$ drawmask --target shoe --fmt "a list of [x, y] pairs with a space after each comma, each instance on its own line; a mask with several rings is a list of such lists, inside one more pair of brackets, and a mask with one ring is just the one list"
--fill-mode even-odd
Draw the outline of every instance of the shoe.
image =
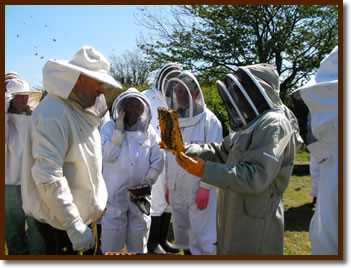
[[183, 249], [184, 255], [192, 255], [191, 251], [188, 249]]
[[167, 253], [162, 247], [160, 244], [157, 244], [153, 251], [149, 251], [148, 249], [148, 253], [150, 254], [167, 254]]

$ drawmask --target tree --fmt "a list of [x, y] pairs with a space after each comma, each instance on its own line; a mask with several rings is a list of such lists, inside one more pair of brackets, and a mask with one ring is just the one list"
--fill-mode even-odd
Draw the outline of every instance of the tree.
[[226, 73], [235, 71], [237, 67], [247, 65], [266, 62], [276, 67], [281, 79], [281, 98], [285, 103], [287, 95], [294, 89], [304, 84], [318, 68], [322, 59], [338, 44], [338, 6], [292, 5], [196, 5], [191, 6], [171, 6], [171, 16], [167, 16], [164, 12], [159, 14], [153, 13], [146, 7], [140, 10], [139, 23], [152, 30], [157, 34], [158, 41], [147, 40], [141, 36], [138, 41], [138, 47], [148, 55], [148, 60], [155, 64], [159, 64], [166, 61], [173, 61], [181, 63], [187, 68], [196, 71], [201, 82], [212, 82], [223, 77]]
[[149, 81], [151, 77], [151, 70], [150, 65], [145, 59], [142, 54], [140, 50], [136, 49], [132, 51], [126, 51], [120, 56], [113, 55], [110, 57], [111, 65], [110, 71], [111, 75], [125, 87], [138, 87], [145, 88], [149, 87]]

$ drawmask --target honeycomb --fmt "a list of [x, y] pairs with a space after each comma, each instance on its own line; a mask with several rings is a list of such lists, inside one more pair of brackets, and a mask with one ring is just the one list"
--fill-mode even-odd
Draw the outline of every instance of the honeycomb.
[[175, 110], [158, 107], [158, 119], [160, 124], [161, 132], [161, 139], [167, 147], [167, 151], [168, 150], [173, 153], [176, 154], [180, 152], [184, 152], [184, 148], [183, 143], [181, 132], [179, 127], [178, 114]]

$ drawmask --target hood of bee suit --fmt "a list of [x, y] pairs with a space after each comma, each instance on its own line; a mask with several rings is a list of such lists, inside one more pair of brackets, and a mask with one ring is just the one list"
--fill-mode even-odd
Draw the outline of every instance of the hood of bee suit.
[[187, 127], [191, 126], [196, 125], [201, 118], [205, 115], [206, 106], [201, 88], [196, 78], [192, 73], [188, 71], [184, 71], [176, 77], [169, 80], [166, 87], [165, 92], [165, 98], [169, 109], [172, 109], [178, 112], [178, 118], [180, 127]]
[[228, 113], [230, 121], [231, 130], [238, 130], [246, 128], [254, 122], [260, 115], [269, 110], [282, 107], [283, 105], [279, 97], [279, 76], [275, 69], [270, 64], [257, 64], [238, 68], [239, 69], [232, 74], [227, 74], [223, 81], [217, 81], [216, 84], [220, 95]]
[[272, 65], [264, 63], [258, 64], [247, 66], [242, 68], [249, 71], [258, 83], [264, 90], [264, 92], [269, 98], [265, 98], [271, 108], [282, 108], [283, 104], [279, 96], [280, 94], [280, 82], [278, 73]]
[[331, 144], [336, 144], [338, 137], [338, 125], [338, 47], [335, 47], [328, 56], [325, 57], [321, 63], [316, 75], [305, 85], [299, 88], [292, 93], [292, 97], [295, 102], [305, 105], [307, 112], [305, 112], [305, 118], [309, 114], [310, 118], [306, 120], [310, 130], [315, 139], [327, 141]]
[[164, 90], [167, 83], [170, 79], [176, 76], [181, 72], [182, 72], [182, 67], [176, 63], [172, 62], [170, 62], [165, 64], [164, 64], [159, 71], [157, 75], [154, 83], [153, 88], [159, 91], [164, 95]]
[[117, 97], [112, 106], [112, 120], [117, 121], [123, 109], [123, 105], [128, 99], [133, 98], [138, 99], [144, 106], [144, 110], [137, 123], [137, 127], [136, 131], [146, 132], [149, 126], [152, 117], [151, 106], [148, 100], [145, 96], [145, 95], [140, 92], [136, 89], [134, 88], [130, 88], [124, 92]]
[[269, 104], [270, 108], [282, 109], [290, 122], [291, 125], [294, 132], [294, 136], [296, 145], [298, 148], [303, 142], [303, 141], [299, 133], [300, 131], [297, 119], [293, 112], [284, 104], [280, 98], [280, 85], [279, 74], [272, 65], [268, 64], [258, 64], [245, 67], [252, 74], [255, 79], [261, 86], [269, 99], [265, 98]]
[[165, 88], [167, 84], [170, 79], [175, 77], [181, 73], [182, 71], [182, 67], [176, 63], [170, 62], [163, 65], [158, 74], [152, 87], [152, 89], [154, 93], [159, 99], [162, 103], [166, 104], [165, 97]]
[[83, 46], [77, 53], [73, 55], [72, 59], [69, 61], [57, 59], [50, 59], [43, 68], [43, 83], [44, 89], [51, 93], [66, 99], [68, 97], [78, 78], [81, 73], [113, 87], [120, 92], [122, 90], [122, 86], [109, 74], [110, 65], [106, 58], [100, 52], [89, 46]]
[[21, 79], [21, 78], [18, 74], [18, 73], [14, 71], [11, 71], [5, 74], [5, 93], [7, 89], [6, 90], [6, 86], [9, 80], [14, 79]]
[[29, 84], [25, 81], [21, 79], [11, 79], [7, 81], [6, 86], [6, 94], [10, 94], [14, 96], [19, 95], [25, 95], [29, 96], [27, 104], [31, 109], [33, 111], [40, 101], [42, 96], [42, 91], [37, 90], [33, 90], [29, 88]]
[[80, 75], [83, 74], [89, 77], [104, 83], [104, 94], [100, 94], [96, 99], [95, 105], [91, 108], [89, 106], [87, 110], [91, 110], [93, 114], [101, 118], [105, 115], [107, 111], [111, 106], [116, 97], [119, 95], [122, 90], [122, 86], [109, 73], [110, 65], [105, 56], [91, 46], [84, 46], [75, 53], [70, 61], [55, 59], [51, 59], [43, 66], [43, 87], [49, 93], [60, 97], [66, 99], [69, 97]]
[[263, 63], [262, 64], [258, 64], [241, 67], [233, 74], [228, 74], [223, 81], [217, 81], [216, 84], [220, 95], [227, 110], [229, 116], [231, 129], [236, 131], [247, 128], [255, 122], [261, 115], [270, 110], [275, 109], [283, 110], [290, 122], [294, 133], [296, 144], [301, 144], [302, 140], [299, 134], [299, 129], [297, 120], [293, 113], [284, 105], [279, 96], [280, 90], [280, 86], [279, 75], [273, 66], [269, 64]]

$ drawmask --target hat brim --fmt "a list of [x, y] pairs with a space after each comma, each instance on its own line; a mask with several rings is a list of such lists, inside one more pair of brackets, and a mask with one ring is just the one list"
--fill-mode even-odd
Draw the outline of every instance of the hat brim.
[[101, 71], [92, 71], [70, 63], [68, 61], [62, 60], [55, 60], [57, 63], [63, 66], [73, 70], [75, 71], [79, 71], [81, 73], [99, 81], [107, 84], [113, 87], [118, 89], [122, 89], [122, 87], [120, 83], [114, 79], [111, 75], [106, 72]]
[[292, 94], [296, 93], [297, 92], [305, 92], [313, 90], [317, 93], [320, 88], [336, 88], [337, 90], [338, 80], [327, 81], [318, 83], [314, 80], [309, 82], [303, 86], [293, 91]]
[[33, 95], [40, 94], [40, 96], [43, 92], [42, 91], [26, 90], [24, 91], [15, 91], [9, 92], [9, 94], [16, 95]]

